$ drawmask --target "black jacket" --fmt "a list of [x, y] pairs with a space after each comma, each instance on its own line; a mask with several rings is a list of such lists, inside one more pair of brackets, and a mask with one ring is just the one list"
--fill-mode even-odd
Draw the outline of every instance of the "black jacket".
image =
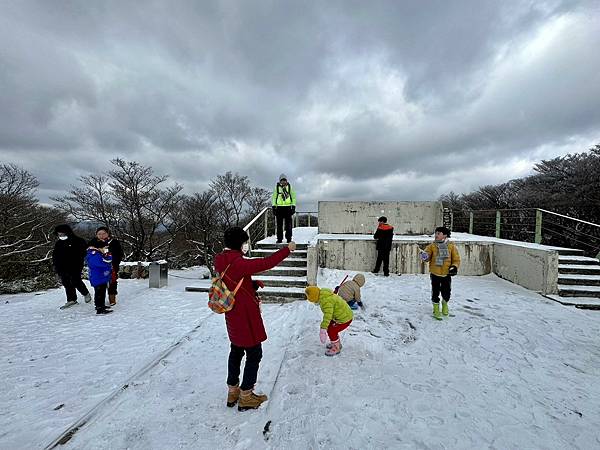
[[391, 251], [392, 243], [394, 232], [394, 228], [387, 224], [380, 224], [375, 233], [373, 238], [377, 240], [376, 249], [379, 251], [387, 252]]
[[81, 273], [83, 269], [87, 246], [85, 240], [77, 236], [71, 232], [66, 240], [57, 240], [55, 244], [52, 256], [52, 259], [55, 272], [60, 275], [74, 273]]

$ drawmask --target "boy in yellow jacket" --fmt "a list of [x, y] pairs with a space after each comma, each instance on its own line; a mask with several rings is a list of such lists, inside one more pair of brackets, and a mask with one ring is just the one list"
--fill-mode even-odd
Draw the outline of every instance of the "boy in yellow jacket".
[[[429, 261], [429, 268], [432, 290], [433, 314], [434, 318], [438, 320], [442, 320], [442, 315], [448, 316], [448, 303], [450, 299], [451, 291], [451, 276], [456, 275], [460, 264], [460, 257], [455, 245], [448, 241], [450, 234], [450, 230], [445, 226], [435, 228], [435, 239], [433, 243], [429, 244], [421, 254], [422, 261]], [[442, 309], [440, 314], [439, 303], [439, 299], [440, 291], [442, 296]]]
[[313, 303], [318, 303], [323, 313], [323, 319], [320, 326], [320, 337], [321, 343], [326, 344], [328, 336], [331, 343], [326, 345], [328, 349], [324, 354], [328, 356], [333, 356], [340, 353], [342, 347], [341, 342], [339, 337], [339, 333], [347, 328], [353, 320], [353, 314], [351, 309], [344, 299], [333, 293], [332, 289], [323, 288], [321, 289], [316, 286], [309, 286], [304, 290], [308, 300]]

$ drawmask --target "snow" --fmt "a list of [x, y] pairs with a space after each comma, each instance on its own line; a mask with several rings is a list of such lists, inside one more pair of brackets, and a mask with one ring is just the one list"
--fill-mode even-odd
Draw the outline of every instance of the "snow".
[[[63, 449], [228, 449], [515, 448], [597, 448], [600, 444], [600, 387], [599, 312], [567, 307], [492, 275], [453, 278], [452, 316], [440, 322], [431, 319], [429, 280], [424, 274], [380, 277], [367, 273], [363, 296], [367, 311], [356, 311], [354, 323], [342, 334], [343, 352], [334, 358], [326, 357], [317, 337], [321, 315], [318, 306], [301, 301], [280, 305], [267, 303], [262, 308], [269, 339], [265, 342], [257, 389], [271, 397], [259, 410], [243, 412], [225, 406], [228, 341], [223, 318], [206, 308], [206, 294], [184, 292], [184, 287], [204, 270], [171, 271], [168, 288], [148, 289], [148, 280], [121, 280], [119, 300], [112, 315], [95, 316], [92, 304], [81, 304], [64, 311], [57, 309], [64, 302], [62, 290], [0, 296], [3, 388], [0, 393], [0, 449], [42, 448], [113, 393], [115, 397], [100, 406]], [[350, 271], [319, 270], [319, 285], [333, 287]], [[142, 375], [129, 379], [176, 342], [182, 343]]]

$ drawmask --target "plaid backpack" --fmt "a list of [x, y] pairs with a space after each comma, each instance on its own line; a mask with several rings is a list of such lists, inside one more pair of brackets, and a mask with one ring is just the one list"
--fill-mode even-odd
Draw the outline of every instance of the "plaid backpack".
[[208, 307], [214, 312], [220, 314], [230, 311], [233, 308], [235, 300], [235, 296], [243, 281], [242, 277], [233, 292], [228, 289], [222, 278], [225, 276], [226, 272], [230, 266], [229, 264], [222, 274], [218, 275], [212, 279], [212, 283], [208, 293]]

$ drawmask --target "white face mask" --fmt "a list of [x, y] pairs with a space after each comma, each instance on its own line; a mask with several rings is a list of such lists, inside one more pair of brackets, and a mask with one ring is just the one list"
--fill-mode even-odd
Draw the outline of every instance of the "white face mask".
[[58, 239], [61, 240], [67, 240], [68, 238], [68, 236], [58, 236]]
[[245, 254], [247, 254], [249, 250], [249, 245], [248, 243], [244, 243], [242, 246], [242, 252]]

